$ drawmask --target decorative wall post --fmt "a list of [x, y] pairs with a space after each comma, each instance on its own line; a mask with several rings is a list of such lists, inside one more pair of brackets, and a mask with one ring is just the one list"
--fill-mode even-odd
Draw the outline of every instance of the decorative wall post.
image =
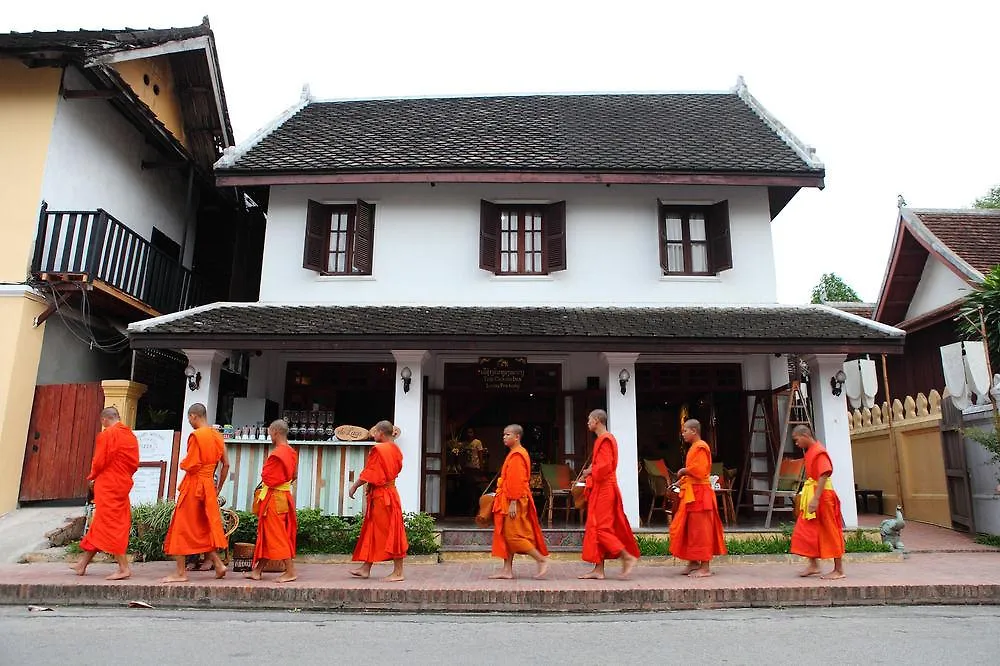
[[[421, 510], [421, 484], [423, 464], [422, 453], [422, 412], [424, 364], [429, 355], [426, 350], [392, 350], [396, 363], [394, 376], [395, 382], [395, 401], [392, 421], [400, 430], [400, 435], [396, 441], [403, 454], [403, 467], [396, 483], [404, 512], [417, 512]], [[375, 424], [364, 424], [367, 428]]]
[[637, 445], [638, 441], [636, 404], [635, 365], [639, 353], [604, 353], [603, 356], [608, 365], [607, 386], [607, 401], [609, 418], [608, 429], [615, 437], [619, 445], [617, 476], [622, 495], [624, 510], [632, 529], [640, 527], [639, 511], [638, 460]]
[[136, 424], [137, 408], [138, 401], [147, 392], [147, 385], [127, 380], [106, 380], [101, 382], [105, 397], [104, 408], [113, 407], [118, 409], [122, 422], [129, 427], [134, 429]]

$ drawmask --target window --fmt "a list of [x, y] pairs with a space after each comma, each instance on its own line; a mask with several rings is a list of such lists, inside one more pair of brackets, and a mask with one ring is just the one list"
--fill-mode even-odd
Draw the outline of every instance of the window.
[[339, 205], [325, 205], [309, 200], [303, 260], [303, 267], [327, 275], [370, 275], [372, 271], [374, 220], [375, 205], [359, 200], [355, 204]]
[[498, 275], [537, 275], [566, 269], [565, 244], [565, 202], [549, 204], [525, 205], [496, 204], [487, 201], [481, 201], [480, 268]]
[[724, 201], [711, 206], [695, 207], [682, 207], [660, 204], [659, 213], [660, 260], [663, 273], [667, 275], [713, 275], [732, 267], [728, 211], [728, 202]]

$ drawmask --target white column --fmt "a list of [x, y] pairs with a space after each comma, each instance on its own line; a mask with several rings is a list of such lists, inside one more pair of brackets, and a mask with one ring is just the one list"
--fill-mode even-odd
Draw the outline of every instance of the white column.
[[[617, 440], [619, 448], [619, 457], [617, 471], [618, 482], [622, 494], [624, 510], [632, 529], [640, 527], [639, 516], [638, 461], [637, 446], [638, 439], [635, 382], [635, 363], [639, 353], [604, 353], [603, 356], [608, 365], [607, 386], [607, 400], [609, 419], [608, 427]], [[623, 370], [627, 372], [629, 378], [626, 384], [624, 394], [621, 389], [620, 376]]]
[[195, 349], [197, 350], [182, 350], [188, 359], [188, 365], [201, 375], [198, 386], [195, 390], [190, 390], [187, 378], [184, 383], [184, 408], [181, 417], [181, 454], [183, 457], [187, 440], [192, 431], [187, 418], [188, 409], [195, 403], [202, 403], [206, 408], [208, 423], [214, 425], [218, 401], [221, 365], [227, 355], [218, 350]]
[[[426, 350], [393, 350], [392, 353], [396, 361], [395, 378], [396, 389], [393, 422], [402, 432], [396, 441], [402, 452], [404, 461], [402, 470], [396, 481], [396, 486], [401, 498], [403, 512], [416, 512], [421, 510], [420, 501], [422, 466], [422, 412], [424, 364], [429, 356]], [[407, 387], [402, 378], [405, 369], [409, 370], [410, 381]]]
[[857, 509], [855, 500], [853, 459], [848, 420], [849, 416], [846, 393], [834, 397], [829, 380], [843, 369], [844, 354], [830, 354], [812, 356], [805, 359], [809, 366], [816, 434], [818, 440], [826, 446], [834, 467], [832, 478], [835, 490], [840, 499], [843, 517], [847, 528], [856, 528], [858, 524]]

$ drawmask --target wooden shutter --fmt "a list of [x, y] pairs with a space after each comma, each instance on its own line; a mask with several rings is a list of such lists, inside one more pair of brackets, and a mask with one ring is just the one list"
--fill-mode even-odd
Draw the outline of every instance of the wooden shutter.
[[498, 239], [499, 231], [499, 207], [492, 203], [482, 199], [481, 207], [480, 246], [479, 250], [480, 258], [480, 268], [495, 273], [497, 272], [499, 253]]
[[667, 238], [666, 229], [664, 221], [664, 207], [662, 202], [658, 202], [657, 209], [657, 217], [656, 222], [658, 231], [660, 264], [662, 273], [666, 274], [668, 270], [667, 243]]
[[327, 244], [331, 214], [329, 207], [310, 200], [308, 204], [308, 208], [304, 243], [303, 262], [303, 268], [319, 272], [325, 272], [325, 255], [327, 251]]
[[710, 272], [716, 273], [733, 268], [728, 205], [728, 201], [724, 201], [709, 207], [706, 216], [706, 229], [708, 242], [709, 268]]
[[359, 199], [356, 203], [353, 255], [353, 265], [357, 273], [368, 275], [372, 275], [373, 259], [374, 229], [375, 206]]
[[545, 244], [547, 271], [552, 272], [566, 270], [567, 265], [566, 248], [566, 229], [565, 200], [546, 206], [543, 215], [543, 235], [545, 239]]

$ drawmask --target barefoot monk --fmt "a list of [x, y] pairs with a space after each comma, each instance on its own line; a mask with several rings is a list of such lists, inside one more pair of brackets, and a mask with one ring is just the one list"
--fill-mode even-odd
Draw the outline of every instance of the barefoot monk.
[[[186, 455], [179, 467], [186, 473], [179, 487], [175, 508], [163, 547], [164, 553], [174, 558], [177, 566], [176, 573], [165, 578], [161, 582], [186, 582], [188, 578], [185, 564], [187, 555], [204, 554], [213, 565], [217, 578], [224, 578], [227, 570], [216, 550], [227, 548], [228, 542], [224, 532], [218, 498], [218, 493], [228, 476], [229, 463], [224, 442], [220, 433], [208, 424], [206, 407], [200, 403], [195, 403], [188, 409], [188, 420], [194, 430], [188, 438]], [[216, 473], [221, 462], [221, 470], [216, 481]]]
[[583, 545], [582, 560], [595, 564], [593, 570], [579, 577], [586, 579], [605, 579], [605, 559], [622, 559], [622, 569], [619, 578], [626, 579], [638, 562], [639, 550], [637, 542], [624, 512], [621, 492], [617, 482], [618, 448], [617, 441], [607, 429], [607, 412], [598, 409], [591, 412], [588, 418], [588, 429], [597, 435], [593, 450], [592, 463], [580, 473], [587, 483], [587, 517]]
[[112, 554], [118, 565], [118, 571], [108, 576], [107, 580], [120, 580], [129, 578], [132, 572], [126, 555], [131, 525], [131, 517], [129, 493], [133, 486], [133, 476], [139, 467], [139, 445], [136, 437], [130, 428], [121, 422], [118, 410], [114, 406], [101, 411], [100, 420], [104, 430], [97, 435], [91, 470], [87, 479], [93, 492], [95, 509], [92, 524], [80, 544], [84, 552], [79, 561], [73, 568], [79, 576], [85, 575], [88, 564], [99, 550]]
[[280, 584], [297, 580], [294, 561], [296, 548], [297, 524], [295, 505], [290, 486], [297, 479], [297, 453], [287, 442], [289, 427], [285, 420], [275, 420], [268, 428], [268, 433], [274, 445], [262, 467], [261, 480], [253, 504], [254, 512], [258, 517], [258, 528], [252, 570], [244, 576], [259, 581], [267, 561], [284, 563], [284, 572], [276, 579]]
[[544, 578], [548, 568], [547, 549], [538, 519], [529, 483], [531, 466], [529, 454], [521, 443], [523, 428], [519, 425], [513, 424], [506, 427], [503, 432], [503, 441], [509, 450], [498, 480], [493, 507], [494, 529], [491, 554], [503, 560], [502, 569], [489, 578], [513, 579], [512, 563], [515, 554], [525, 554], [534, 559], [538, 567], [534, 578]]
[[820, 574], [819, 559], [833, 559], [834, 569], [821, 577], [825, 579], [840, 579], [845, 577], [842, 560], [845, 550], [845, 542], [843, 534], [843, 520], [839, 498], [833, 488], [831, 478], [833, 470], [832, 461], [824, 446], [815, 439], [810, 428], [800, 424], [794, 428], [792, 436], [796, 446], [804, 450], [806, 479], [799, 497], [799, 514], [792, 534], [790, 552], [810, 559], [807, 566], [801, 573], [802, 577]]
[[371, 434], [376, 443], [370, 452], [364, 469], [349, 490], [349, 495], [352, 499], [360, 486], [366, 484], [365, 509], [361, 531], [352, 559], [363, 563], [360, 568], [350, 571], [353, 576], [368, 579], [374, 562], [393, 560], [393, 572], [383, 580], [387, 582], [404, 581], [403, 563], [408, 547], [404, 524], [400, 497], [394, 483], [403, 467], [403, 456], [393, 437], [393, 425], [388, 421], [380, 421], [371, 430]]
[[713, 556], [727, 553], [714, 490], [709, 479], [712, 465], [711, 448], [701, 437], [701, 423], [694, 419], [686, 420], [682, 429], [682, 437], [689, 446], [683, 468], [677, 471], [681, 496], [677, 512], [670, 524], [670, 552], [674, 557], [689, 562], [682, 574], [694, 577], [711, 576], [710, 561]]

